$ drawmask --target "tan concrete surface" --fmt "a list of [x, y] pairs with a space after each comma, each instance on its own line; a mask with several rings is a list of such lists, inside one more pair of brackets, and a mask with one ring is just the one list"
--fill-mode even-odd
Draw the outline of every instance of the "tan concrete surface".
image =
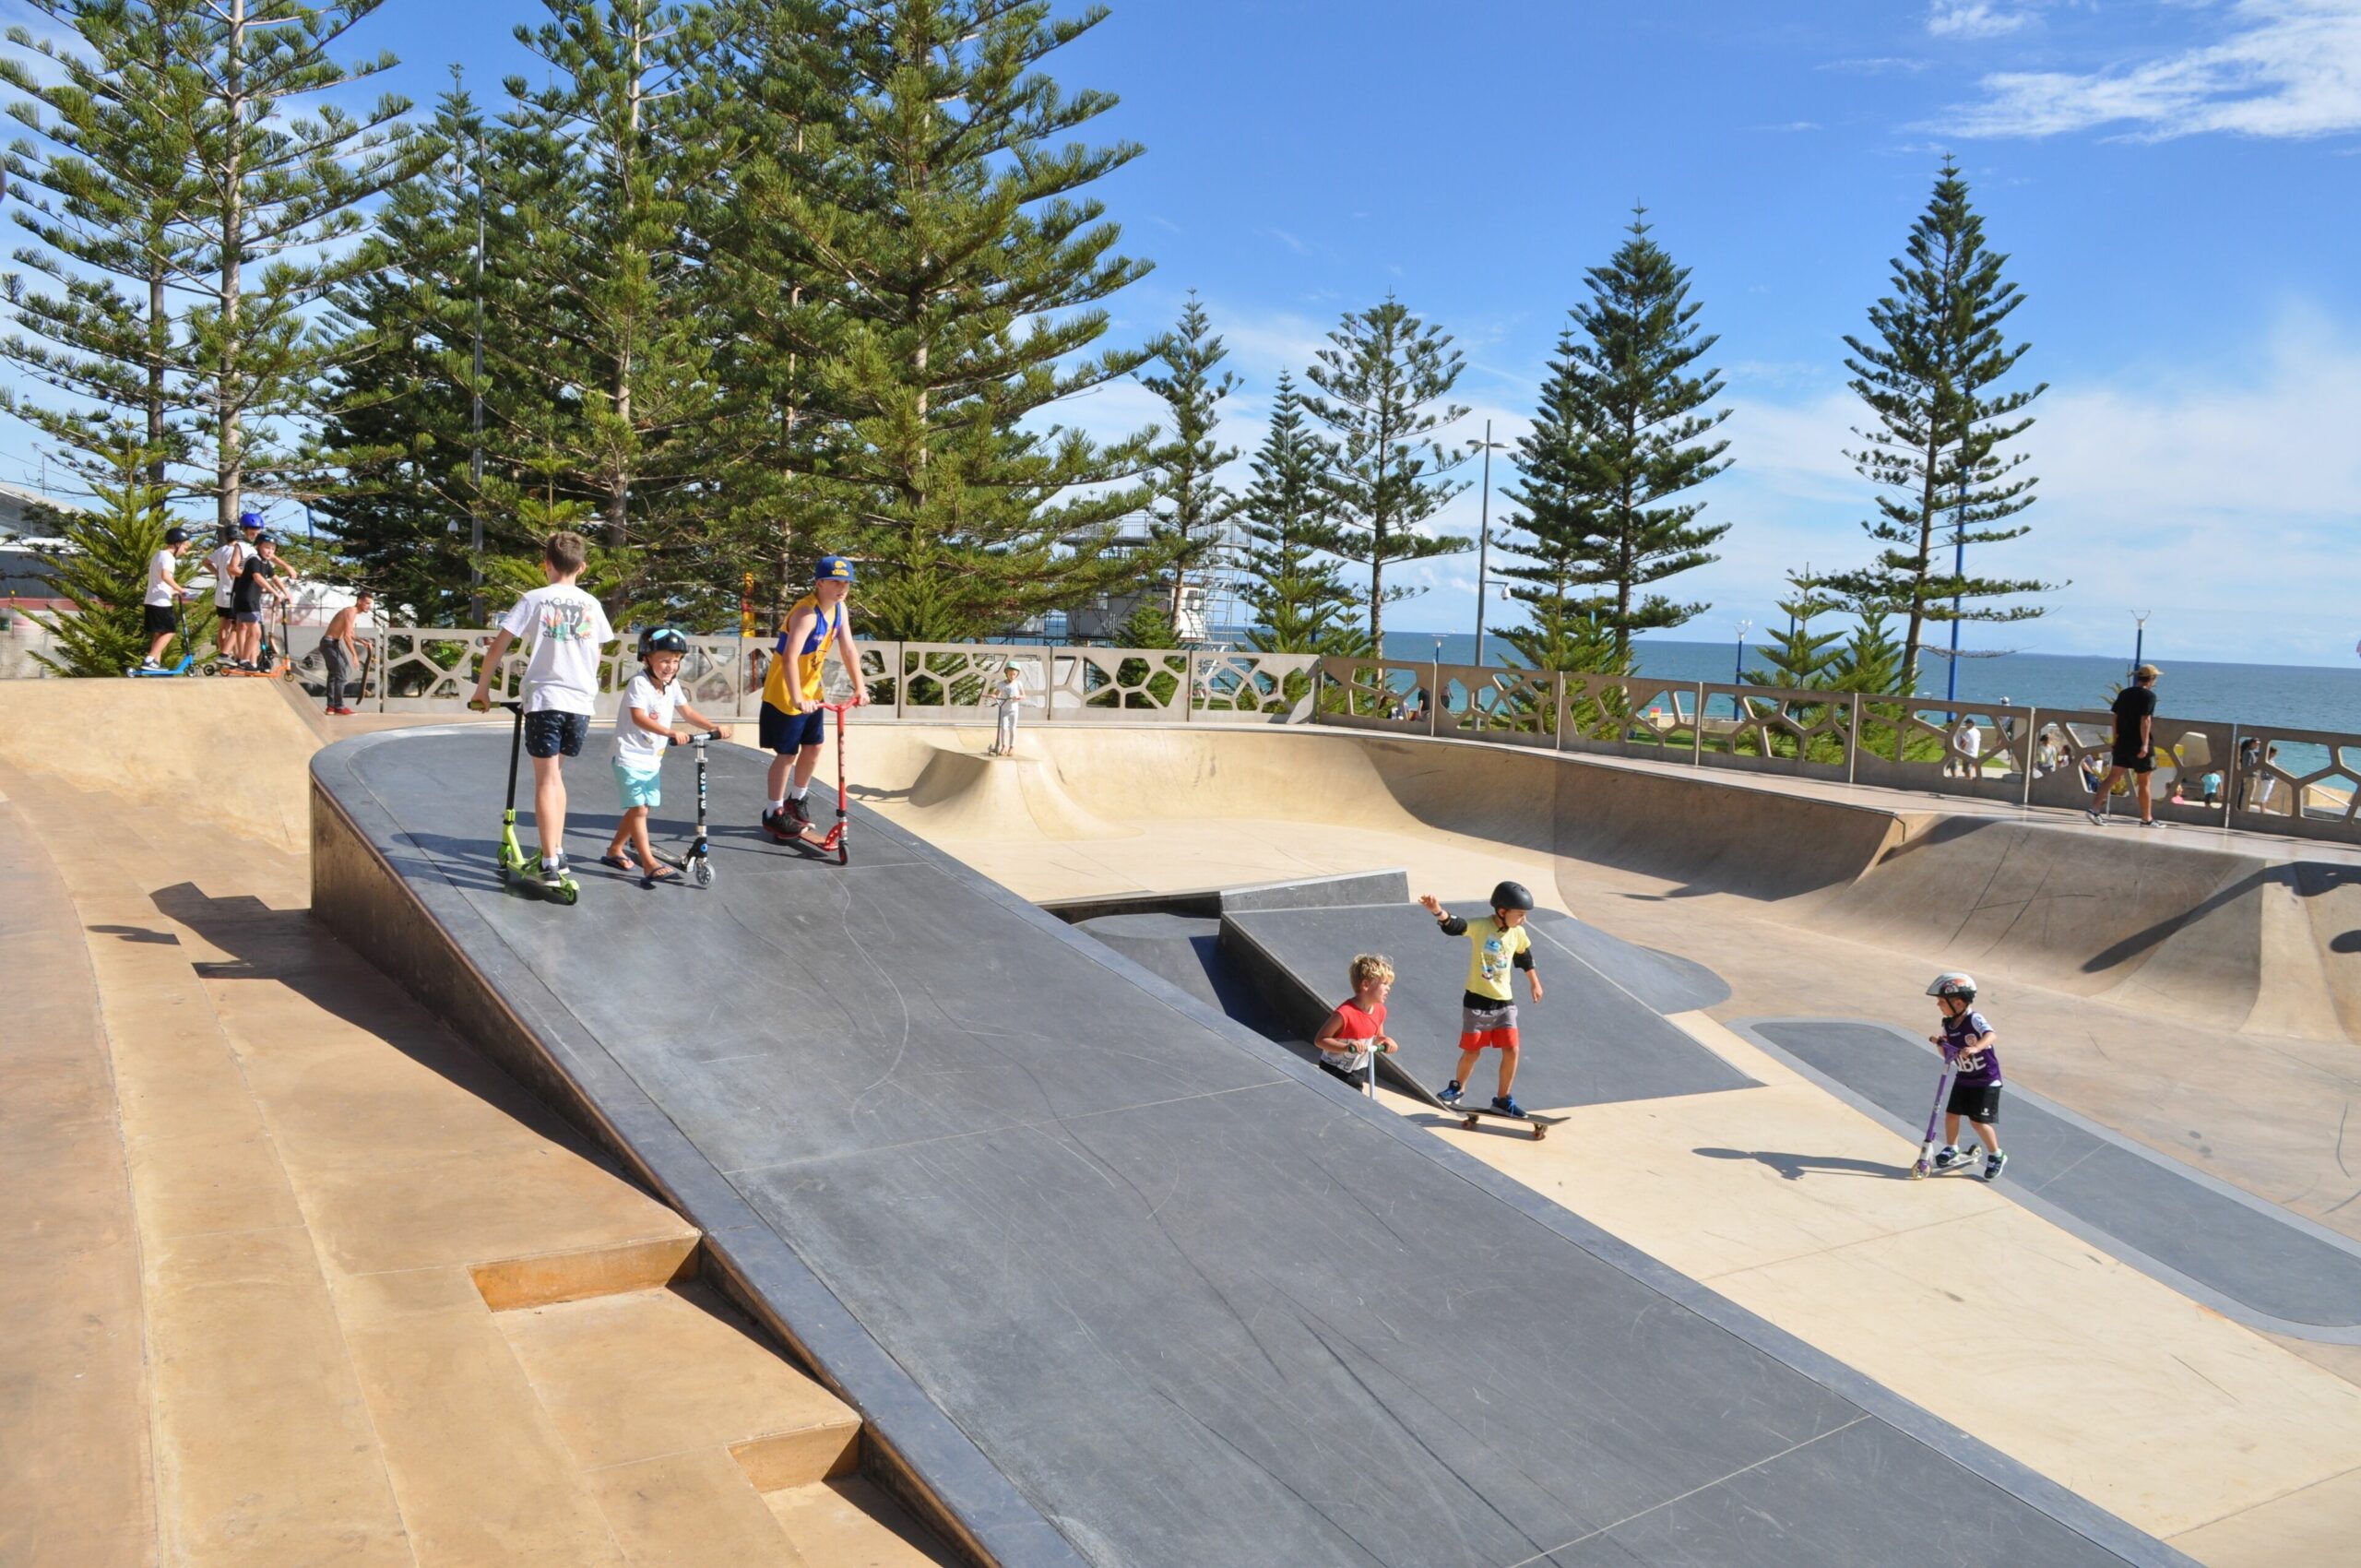
[[[746, 1331], [662, 1286], [693, 1274], [696, 1231], [616, 1173], [557, 1120], [307, 920], [303, 811], [314, 726], [269, 683], [0, 683], [0, 893], [35, 885], [35, 852], [56, 862], [48, 898], [8, 898], [0, 931], [41, 975], [12, 968], [11, 1016], [37, 1022], [39, 1052], [0, 1030], [0, 1120], [46, 1123], [0, 1147], [0, 1179], [29, 1168], [42, 1206], [0, 1212], [0, 1260], [39, 1259], [0, 1289], [0, 1307], [30, 1298], [0, 1340], [0, 1374], [18, 1348], [58, 1351], [56, 1375], [0, 1384], [0, 1449], [45, 1455], [0, 1478], [0, 1560], [10, 1568], [123, 1563], [548, 1565], [696, 1562], [762, 1565], [848, 1561], [795, 1547], [730, 1445], [768, 1440], [772, 1467], [812, 1482], [858, 1450], [851, 1415]], [[633, 1484], [575, 1451], [605, 1431], [649, 1449], [694, 1431], [704, 1475], [736, 1490], [688, 1489], [682, 1454], [648, 1459], [673, 1485]], [[608, 1321], [552, 1356], [519, 1352], [492, 1301]], [[80, 747], [64, 762], [27, 738], [79, 712], [141, 742], [142, 763], [114, 766], [107, 747]], [[843, 1526], [894, 1550], [900, 1515]], [[577, 1299], [616, 1289], [663, 1297], [658, 1308]], [[742, 1528], [730, 1538], [707, 1528], [718, 1497]], [[44, 1489], [23, 1515], [5, 1506], [19, 1484]]]
[[78, 1563], [92, 1568], [131, 1568], [152, 1561], [155, 1522], [145, 1383], [139, 1257], [130, 1192], [99, 1003], [78, 922], [62, 881], [11, 803], [0, 797], [0, 946], [10, 977], [0, 1039], [0, 1433], [39, 1434], [35, 1440], [10, 1443], [0, 1467], [0, 1564]]
[[814, 1483], [765, 1494], [772, 1514], [789, 1537], [801, 1544], [817, 1568], [925, 1568], [949, 1564], [955, 1561], [935, 1545], [898, 1503], [872, 1483], [856, 1477]]

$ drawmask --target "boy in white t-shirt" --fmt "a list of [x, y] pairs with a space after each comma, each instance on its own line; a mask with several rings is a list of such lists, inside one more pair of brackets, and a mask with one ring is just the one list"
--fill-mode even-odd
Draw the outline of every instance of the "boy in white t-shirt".
[[523, 681], [524, 743], [534, 766], [536, 814], [544, 885], [564, 886], [564, 834], [567, 802], [561, 758], [581, 754], [600, 686], [599, 663], [602, 646], [614, 636], [601, 605], [575, 583], [587, 561], [587, 545], [579, 533], [562, 529], [546, 540], [542, 565], [549, 586], [526, 593], [504, 616], [484, 657], [469, 707], [487, 711], [489, 688], [508, 648], [529, 636], [532, 647]]
[[260, 515], [248, 510], [240, 516], [238, 538], [228, 538], [206, 558], [215, 582], [216, 637], [218, 653], [225, 661], [247, 658], [243, 646], [243, 632], [234, 614], [233, 593], [247, 561], [255, 552], [252, 542], [264, 528]]
[[178, 579], [178, 561], [186, 549], [190, 536], [184, 529], [174, 527], [166, 529], [163, 547], [152, 555], [148, 564], [143, 608], [143, 626], [151, 640], [141, 668], [153, 671], [161, 668], [160, 658], [179, 629], [178, 606], [189, 594]]
[[709, 721], [686, 701], [675, 679], [689, 645], [684, 634], [669, 626], [644, 631], [638, 645], [644, 671], [631, 681], [618, 710], [612, 766], [623, 814], [601, 862], [621, 872], [642, 871], [644, 886], [679, 877], [679, 868], [660, 858], [650, 846], [647, 823], [650, 808], [660, 804], [660, 770], [666, 749], [690, 741], [691, 731], [673, 726], [674, 714], [719, 739], [730, 739], [731, 728]]
[[1017, 667], [1014, 662], [1004, 665], [1000, 683], [994, 687], [992, 695], [997, 712], [996, 739], [990, 754], [1013, 756], [1019, 712], [1026, 694]]

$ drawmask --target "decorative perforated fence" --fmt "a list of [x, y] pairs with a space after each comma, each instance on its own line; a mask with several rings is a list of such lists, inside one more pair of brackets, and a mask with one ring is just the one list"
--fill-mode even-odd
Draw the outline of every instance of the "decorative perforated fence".
[[1702, 766], [1842, 781], [1851, 778], [1854, 740], [1854, 699], [1847, 694], [1705, 683], [1698, 689], [1697, 758]]
[[2035, 709], [2008, 707], [1866, 696], [1857, 703], [1853, 778], [1857, 782], [2023, 803], [2036, 719]]
[[[1525, 745], [2063, 808], [2085, 807], [2108, 765], [2113, 721], [2110, 713], [1744, 686], [1371, 659], [1322, 659], [1312, 719], [1322, 725]], [[2161, 820], [2229, 826], [2361, 843], [2361, 736], [2157, 717], [2152, 803]]]

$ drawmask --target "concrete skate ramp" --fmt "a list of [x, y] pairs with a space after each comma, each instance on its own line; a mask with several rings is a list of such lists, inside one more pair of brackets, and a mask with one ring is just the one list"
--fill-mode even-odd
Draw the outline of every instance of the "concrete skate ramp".
[[[1726, 1000], [1727, 990], [1701, 968], [1627, 944], [1588, 942], [1580, 921], [1544, 910], [1533, 921], [1535, 956], [1546, 999], [1533, 1004], [1525, 978], [1516, 979], [1522, 1048], [1515, 1093], [1528, 1108], [1549, 1110], [1752, 1087], [1749, 1080], [1672, 1023], [1623, 980], [1629, 978], [1681, 1011]], [[1393, 962], [1397, 977], [1389, 1005], [1389, 1029], [1402, 1048], [1384, 1063], [1432, 1092], [1448, 1081], [1455, 1066], [1468, 954], [1466, 938], [1443, 936], [1423, 908], [1398, 905], [1242, 913], [1224, 917], [1224, 934], [1274, 986], [1287, 987], [1311, 1028], [1344, 994], [1348, 964], [1356, 952], [1381, 951]], [[1488, 1057], [1469, 1087], [1483, 1099], [1491, 1097], [1495, 1064]], [[1481, 906], [1453, 906], [1454, 914], [1481, 915]]]
[[2343, 865], [2202, 847], [2170, 832], [2141, 835], [1931, 810], [1896, 811], [1759, 788], [1720, 776], [1493, 745], [1303, 730], [1143, 729], [1043, 725], [1026, 737], [1055, 803], [1028, 805], [995, 778], [993, 804], [949, 790], [954, 775], [934, 760], [958, 731], [866, 729], [859, 734], [865, 784], [918, 833], [947, 844], [1033, 835], [1035, 814], [1075, 827], [1037, 832], [1044, 839], [1145, 830], [1172, 818], [1314, 822], [1417, 838], [1447, 832], [1553, 856], [1559, 883], [1544, 902], [1578, 903], [1600, 866], [1666, 883], [1661, 897], [1732, 897], [1758, 907], [1762, 917], [2132, 1006], [2166, 1005], [2203, 1026], [2308, 1039], [2361, 1039], [2361, 967], [2338, 958], [2361, 950], [2361, 882]]
[[[2005, 1091], [1999, 1131], [2011, 1159], [1997, 1190], [2185, 1293], [2255, 1327], [2316, 1340], [2361, 1345], [2361, 1246], [2272, 1204], [2117, 1134], [2013, 1085]], [[1749, 1032], [1824, 1086], [1916, 1140], [1921, 1136], [1940, 1069], [1939, 1055], [1926, 1041], [1883, 1026], [1839, 1020], [1774, 1020], [1747, 1025]]]
[[1209, 1008], [1271, 1039], [1287, 1041], [1291, 1035], [1307, 1053], [1311, 1048], [1287, 1015], [1233, 965], [1220, 949], [1220, 919], [1149, 910], [1096, 917], [1075, 922], [1076, 928]]
[[0, 681], [0, 761], [68, 780], [78, 789], [109, 795], [173, 821], [218, 828], [289, 851], [300, 850], [306, 838], [306, 769], [320, 742], [275, 681], [240, 678], [28, 679]]
[[[589, 876], [577, 909], [508, 895], [488, 872], [505, 737], [428, 731], [342, 742], [314, 759], [314, 909], [590, 1129], [707, 1233], [710, 1267], [860, 1408], [882, 1456], [908, 1468], [977, 1552], [1004, 1564], [1575, 1565], [2181, 1562], [2179, 1556], [1643, 1256], [1216, 1015], [865, 811], [845, 870], [731, 832], [718, 842], [718, 885], [705, 892]], [[715, 757], [718, 820], [752, 816], [763, 759], [731, 751]], [[587, 866], [611, 817], [586, 812], [568, 848]]]

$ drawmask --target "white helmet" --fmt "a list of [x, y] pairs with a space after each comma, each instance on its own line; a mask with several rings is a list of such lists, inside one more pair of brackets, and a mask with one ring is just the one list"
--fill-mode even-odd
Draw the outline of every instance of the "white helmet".
[[1946, 971], [1936, 978], [1927, 989], [1925, 994], [1940, 998], [1955, 998], [1971, 1003], [1977, 994], [1977, 986], [1973, 977], [1962, 971]]

